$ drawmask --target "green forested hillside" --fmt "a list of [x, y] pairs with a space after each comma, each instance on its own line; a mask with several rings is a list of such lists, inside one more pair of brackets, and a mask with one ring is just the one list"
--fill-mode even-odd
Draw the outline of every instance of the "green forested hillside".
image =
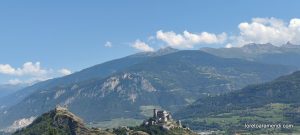
[[254, 85], [246, 87], [238, 91], [218, 96], [204, 98], [197, 101], [192, 105], [176, 113], [177, 118], [185, 119], [188, 124], [194, 126], [193, 129], [218, 129], [227, 130], [231, 128], [232, 130], [237, 129], [244, 129], [243, 127], [245, 123], [270, 123], [293, 124], [295, 127], [292, 129], [286, 130], [288, 131], [299, 130], [300, 118], [299, 107], [300, 109], [300, 72], [295, 72], [293, 74], [281, 77], [271, 82], [258, 85]]

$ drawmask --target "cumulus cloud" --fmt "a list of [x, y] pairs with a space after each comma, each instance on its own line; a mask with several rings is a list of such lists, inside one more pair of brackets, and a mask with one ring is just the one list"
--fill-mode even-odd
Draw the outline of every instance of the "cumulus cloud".
[[232, 48], [233, 46], [233, 45], [229, 43], [227, 44], [226, 44], [225, 48]]
[[20, 84], [31, 85], [41, 81], [46, 81], [44, 80], [52, 79], [52, 77], [33, 77], [31, 78], [27, 78], [23, 79], [17, 78], [11, 79], [4, 83], [5, 84], [16, 85]]
[[7, 64], [0, 64], [0, 73], [4, 74], [20, 76], [27, 75], [36, 76], [40, 76], [46, 74], [47, 72], [46, 70], [41, 68], [40, 66], [40, 62], [33, 63], [31, 62], [26, 62], [26, 64], [25, 62], [21, 68], [13, 68], [11, 65]]
[[112, 47], [112, 43], [109, 41], [108, 41], [103, 45], [106, 47], [111, 48]]
[[235, 46], [242, 46], [249, 43], [257, 43], [261, 44], [270, 43], [279, 46], [288, 42], [290, 42], [296, 44], [300, 44], [300, 19], [296, 18], [291, 19], [288, 23], [287, 23], [280, 19], [274, 18], [253, 18], [251, 22], [244, 22], [240, 23], [238, 27], [240, 32], [237, 36], [231, 36], [231, 43]]
[[72, 73], [69, 69], [63, 68], [64, 69], [60, 69], [58, 72], [65, 76], [66, 75], [70, 75]]
[[32, 84], [40, 81], [44, 81], [55, 77], [68, 75], [72, 73], [69, 69], [63, 68], [59, 70], [48, 69], [42, 68], [40, 62], [34, 62], [36, 63], [30, 62], [26, 62], [20, 67], [14, 67], [9, 64], [0, 64], [0, 74], [14, 77], [13, 79], [10, 79], [6, 82], [4, 83], [16, 85], [17, 84]]
[[151, 47], [147, 44], [146, 43], [139, 40], [136, 40], [132, 45], [132, 47], [140, 51], [147, 52], [153, 52], [154, 50], [155, 49]]
[[197, 34], [186, 31], [185, 30], [182, 34], [178, 34], [172, 31], [166, 32], [159, 30], [156, 34], [156, 38], [163, 41], [169, 45], [169, 46], [177, 48], [193, 48], [195, 45], [200, 44], [220, 44], [226, 41], [227, 37], [226, 33], [222, 33], [217, 35], [212, 33], [204, 32]]
[[156, 32], [156, 39], [165, 42], [169, 46], [180, 49], [193, 48], [199, 44], [223, 44], [227, 48], [236, 47], [240, 47], [247, 44], [252, 43], [263, 44], [270, 43], [274, 45], [279, 46], [284, 44], [288, 42], [295, 44], [300, 44], [300, 18], [293, 18], [286, 22], [282, 20], [277, 18], [272, 17], [270, 18], [254, 18], [249, 22], [241, 22], [238, 26], [239, 33], [229, 35], [225, 33], [218, 34], [205, 32], [196, 33], [192, 33], [188, 31], [184, 31], [183, 33], [176, 33], [172, 31], [164, 31], [160, 30]]
[[10, 79], [8, 82], [8, 84], [15, 85], [25, 83], [19, 79]]
[[16, 70], [9, 65], [10, 64], [0, 64], [0, 73], [5, 74], [13, 74], [15, 71]]

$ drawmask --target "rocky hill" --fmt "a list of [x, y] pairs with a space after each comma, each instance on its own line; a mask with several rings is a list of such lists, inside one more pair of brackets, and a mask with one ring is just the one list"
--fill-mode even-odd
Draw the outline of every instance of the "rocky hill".
[[46, 113], [35, 119], [31, 124], [26, 127], [15, 132], [13, 135], [43, 135], [41, 134], [48, 135], [99, 135], [101, 134], [106, 135], [110, 135], [111, 133], [97, 129], [90, 129], [86, 127], [81, 119], [70, 112], [65, 108], [59, 107], [56, 108]]
[[60, 107], [56, 107], [55, 109], [43, 114], [37, 118], [29, 125], [15, 132], [13, 135], [183, 135], [181, 134], [188, 135], [196, 135], [194, 132], [187, 128], [182, 127], [181, 124], [176, 123], [174, 120], [162, 121], [158, 123], [152, 125], [143, 123], [141, 126], [133, 127], [121, 127], [119, 128], [102, 130], [98, 128], [87, 128], [81, 119], [69, 111], [65, 108]]

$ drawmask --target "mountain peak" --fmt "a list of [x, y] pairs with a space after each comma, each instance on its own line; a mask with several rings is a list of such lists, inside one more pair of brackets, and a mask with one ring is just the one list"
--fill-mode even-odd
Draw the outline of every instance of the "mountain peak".
[[296, 49], [296, 48], [300, 49], [300, 45], [296, 45], [288, 41], [287, 43], [282, 45], [281, 47], [283, 48]]
[[279, 52], [279, 47], [276, 46], [270, 43], [263, 44], [249, 43], [251, 44], [247, 44], [240, 48], [244, 51], [242, 52], [251, 53], [257, 54], [266, 53], [275, 53]]
[[180, 50], [175, 49], [171, 47], [163, 47], [154, 52], [143, 52], [132, 55], [133, 56], [137, 57], [138, 56], [148, 56], [152, 57], [156, 56], [160, 56], [172, 53], [179, 51]]
[[260, 48], [265, 47], [263, 48], [267, 47], [271, 47], [275, 48], [278, 47], [270, 43], [261, 44], [253, 43], [249, 43], [251, 44], [247, 44], [242, 47], [251, 48]]
[[168, 46], [167, 47], [163, 47], [156, 51], [157, 52], [175, 52], [179, 50]]

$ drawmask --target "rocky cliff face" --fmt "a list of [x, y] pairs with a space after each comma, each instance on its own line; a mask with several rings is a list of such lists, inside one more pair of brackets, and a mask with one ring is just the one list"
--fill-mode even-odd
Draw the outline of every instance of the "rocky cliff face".
[[31, 117], [27, 118], [24, 118], [14, 121], [12, 125], [2, 131], [9, 132], [14, 132], [19, 129], [27, 126], [32, 123], [35, 119], [35, 117]]

